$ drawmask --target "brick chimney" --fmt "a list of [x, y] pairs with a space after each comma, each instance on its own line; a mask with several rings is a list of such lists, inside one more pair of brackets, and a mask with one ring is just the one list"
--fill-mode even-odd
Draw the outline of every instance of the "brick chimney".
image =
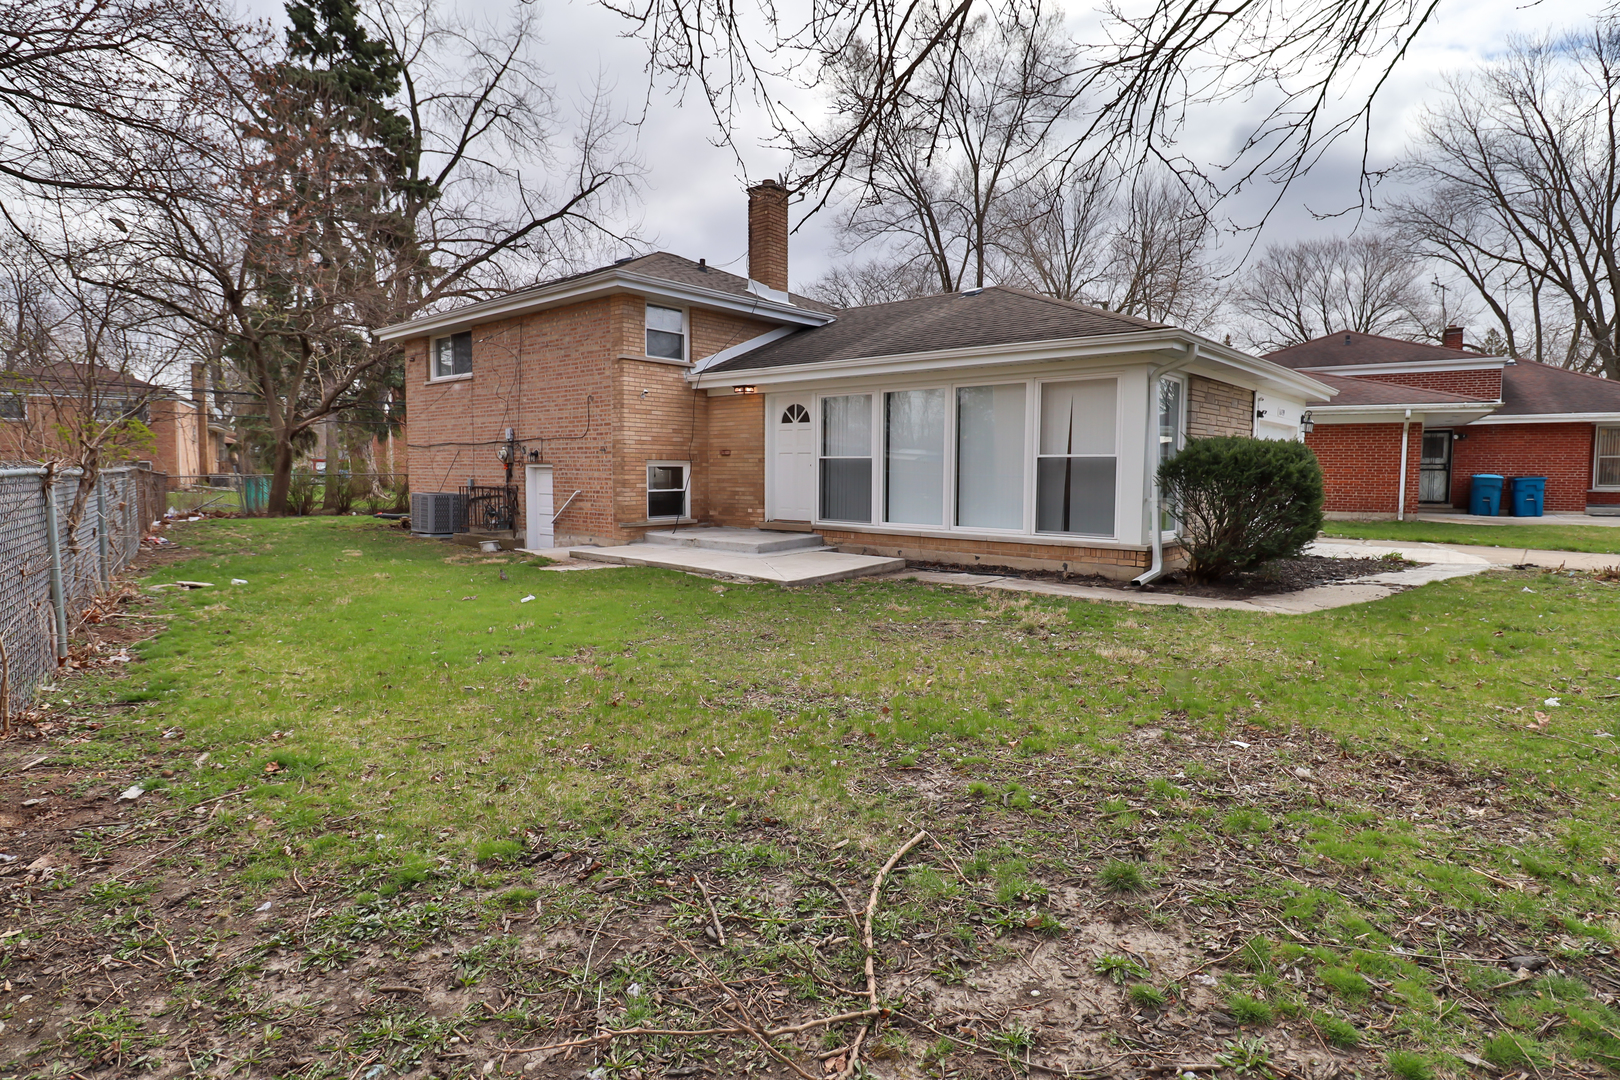
[[1460, 350], [1464, 348], [1464, 330], [1461, 326], [1451, 325], [1444, 328], [1442, 339], [1443, 347]]
[[785, 292], [789, 289], [788, 260], [788, 191], [779, 180], [767, 179], [748, 189], [748, 254], [749, 276], [769, 288]]

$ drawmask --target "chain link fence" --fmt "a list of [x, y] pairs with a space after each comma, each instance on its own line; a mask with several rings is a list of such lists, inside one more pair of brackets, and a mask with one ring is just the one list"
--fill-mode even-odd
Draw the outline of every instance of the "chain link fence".
[[76, 469], [55, 472], [33, 468], [0, 468], [0, 680], [5, 683], [3, 703], [10, 714], [25, 708], [38, 686], [54, 672], [67, 653], [67, 636], [82, 620], [89, 604], [138, 553], [145, 531], [165, 512], [166, 476], [133, 467], [104, 470], [87, 499], [82, 519], [70, 535], [69, 518], [81, 480]]

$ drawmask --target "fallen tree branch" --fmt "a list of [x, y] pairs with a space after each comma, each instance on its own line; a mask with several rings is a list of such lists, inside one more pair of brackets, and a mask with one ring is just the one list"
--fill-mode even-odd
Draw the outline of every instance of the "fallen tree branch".
[[701, 893], [709, 912], [716, 935], [717, 944], [724, 949], [727, 943], [725, 933], [716, 909], [709, 892], [697, 874], [692, 874], [691, 879], [697, 886]]
[[[875, 970], [875, 946], [873, 923], [882, 888], [888, 876], [908, 852], [929, 835], [925, 830], [918, 832], [893, 853], [874, 878], [862, 921], [863, 944], [865, 955], [865, 970], [869, 1008], [874, 1014], [881, 1015], [878, 1004]], [[845, 1067], [836, 1075], [835, 1080], [846, 1080], [857, 1070], [860, 1051], [863, 1043], [871, 1031], [874, 1021], [869, 1020], [855, 1036]]]
[[[500, 1048], [503, 1054], [533, 1053], [581, 1047], [610, 1041], [615, 1038], [637, 1036], [676, 1036], [701, 1037], [749, 1034], [748, 1030], [738, 1024], [733, 1026], [702, 1029], [629, 1028], [605, 1031], [593, 1036], [562, 1042], [530, 1047]], [[796, 1024], [766, 1029], [760, 1032], [769, 1039], [854, 1020], [868, 1019], [877, 1014], [871, 1010], [860, 1010], [812, 1020]]]

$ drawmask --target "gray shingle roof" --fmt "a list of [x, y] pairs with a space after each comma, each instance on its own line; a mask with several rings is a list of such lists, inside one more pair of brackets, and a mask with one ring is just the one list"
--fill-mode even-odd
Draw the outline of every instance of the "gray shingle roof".
[[1162, 324], [995, 285], [974, 293], [952, 293], [838, 311], [835, 323], [801, 331], [714, 366], [709, 371], [741, 371], [944, 350], [1123, 334], [1166, 327]]
[[[717, 268], [706, 266], [680, 256], [665, 252], [654, 252], [644, 256], [629, 258], [573, 276], [543, 283], [548, 286], [584, 277], [612, 269], [658, 278], [682, 284], [745, 296], [752, 296], [748, 289], [748, 279]], [[832, 313], [838, 309], [807, 297], [796, 294], [790, 294], [795, 305], [814, 311]]]
[[1496, 411], [1495, 416], [1577, 413], [1620, 413], [1620, 381], [1580, 373], [1531, 361], [1520, 360], [1503, 369], [1503, 405]]
[[1376, 335], [1350, 332], [1338, 332], [1265, 354], [1265, 359], [1297, 370], [1343, 366], [1469, 360], [1502, 362], [1500, 357], [1487, 357], [1473, 350], [1456, 349]]

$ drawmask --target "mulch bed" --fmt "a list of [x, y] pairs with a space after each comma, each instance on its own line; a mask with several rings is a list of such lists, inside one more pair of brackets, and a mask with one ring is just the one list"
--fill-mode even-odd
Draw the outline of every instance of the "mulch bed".
[[1287, 593], [1317, 586], [1355, 580], [1416, 565], [1408, 560], [1376, 558], [1334, 558], [1306, 555], [1271, 561], [1256, 569], [1210, 584], [1195, 584], [1179, 571], [1173, 571], [1141, 590], [1125, 582], [1100, 576], [989, 565], [962, 565], [939, 563], [913, 562], [911, 566], [929, 571], [987, 574], [1027, 580], [1054, 581], [1131, 591], [1142, 591], [1225, 599], [1243, 599]]

